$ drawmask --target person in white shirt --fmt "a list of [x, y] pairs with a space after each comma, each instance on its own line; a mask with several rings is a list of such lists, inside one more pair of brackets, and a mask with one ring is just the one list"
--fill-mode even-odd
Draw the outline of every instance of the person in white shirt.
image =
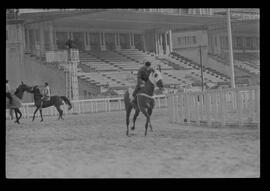
[[8, 80], [6, 80], [6, 97], [8, 97], [10, 106], [12, 103], [12, 97], [10, 92], [10, 88], [8, 82]]
[[49, 101], [51, 96], [50, 93], [50, 88], [47, 82], [45, 82], [45, 87], [43, 91], [43, 96], [41, 100], [41, 104], [40, 108], [42, 108], [44, 100], [45, 101]]

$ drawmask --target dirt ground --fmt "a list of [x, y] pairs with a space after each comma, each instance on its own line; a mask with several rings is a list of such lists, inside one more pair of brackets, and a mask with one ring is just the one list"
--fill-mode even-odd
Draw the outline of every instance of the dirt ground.
[[205, 178], [260, 177], [260, 143], [259, 128], [244, 127], [238, 128], [234, 127], [222, 128], [182, 126], [168, 123], [168, 117], [165, 109], [163, 110], [155, 110], [151, 118], [154, 132], [148, 132], [148, 136], [144, 137], [144, 128], [145, 118], [141, 113], [137, 120], [135, 131], [131, 131], [132, 137], [125, 137], [125, 112], [96, 113], [84, 115], [66, 115], [64, 121], [58, 121], [56, 117], [44, 117], [44, 122], [40, 123], [39, 117], [33, 122], [29, 119], [22, 119], [20, 126], [11, 121], [6, 119], [6, 178], [13, 178]]

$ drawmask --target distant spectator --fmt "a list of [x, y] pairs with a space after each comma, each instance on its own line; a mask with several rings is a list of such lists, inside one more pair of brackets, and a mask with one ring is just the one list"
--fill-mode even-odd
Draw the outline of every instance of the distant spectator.
[[69, 39], [66, 43], [67, 48], [69, 49], [76, 48], [76, 46], [73, 40]]

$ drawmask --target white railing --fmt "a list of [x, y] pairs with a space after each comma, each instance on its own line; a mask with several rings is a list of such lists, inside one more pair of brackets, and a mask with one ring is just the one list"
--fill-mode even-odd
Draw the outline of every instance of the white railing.
[[168, 107], [169, 121], [173, 123], [188, 124], [195, 124], [199, 125], [203, 124], [212, 125], [217, 124], [221, 124], [222, 126], [232, 124], [242, 125], [243, 124], [260, 124], [260, 86], [254, 87], [244, 87], [232, 89], [214, 90], [209, 90], [202, 92], [192, 92], [172, 94], [172, 93], [168, 95]]
[[[105, 98], [97, 99], [77, 100], [71, 101], [72, 105], [72, 109], [68, 111], [68, 107], [65, 103], [61, 108], [64, 110], [64, 115], [81, 114], [93, 113], [100, 112], [108, 112], [125, 110], [124, 102], [123, 97], [118, 97], [120, 98]], [[21, 108], [20, 109], [23, 115], [22, 118], [32, 118], [34, 112], [36, 108], [33, 103], [23, 103]], [[167, 108], [167, 97], [164, 95], [156, 95], [158, 96], [154, 96], [155, 100], [155, 109]], [[42, 115], [45, 116], [59, 116], [58, 112], [55, 107], [50, 107], [42, 109]], [[8, 120], [9, 116], [9, 112], [10, 111], [6, 110], [6, 117]], [[36, 116], [40, 116], [39, 111], [36, 114]]]

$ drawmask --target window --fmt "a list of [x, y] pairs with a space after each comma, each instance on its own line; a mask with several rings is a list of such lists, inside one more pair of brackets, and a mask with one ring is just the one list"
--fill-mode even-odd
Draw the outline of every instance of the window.
[[179, 45], [183, 46], [188, 45], [192, 45], [196, 44], [196, 36], [187, 36], [183, 37], [179, 37], [177, 38], [178, 42]]
[[220, 37], [221, 47], [223, 49], [228, 49], [228, 41], [227, 36], [222, 36]]
[[86, 45], [90, 44], [88, 42], [88, 32], [85, 32], [85, 35]]
[[253, 45], [252, 40], [253, 42], [253, 37], [247, 37], [246, 40], [246, 48], [249, 49], [253, 49]]
[[194, 44], [196, 44], [196, 36], [194, 36], [192, 37], [193, 43]]
[[236, 37], [236, 49], [243, 49], [243, 37]]

